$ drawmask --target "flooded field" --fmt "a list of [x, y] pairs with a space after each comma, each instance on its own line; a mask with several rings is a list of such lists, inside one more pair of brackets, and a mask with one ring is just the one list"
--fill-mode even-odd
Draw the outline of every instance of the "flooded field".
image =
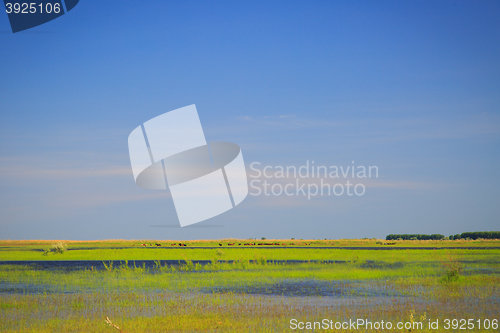
[[[43, 256], [40, 252], [37, 260], [12, 260], [17, 254], [10, 248], [0, 252], [0, 279], [0, 332], [112, 332], [117, 330], [106, 318], [124, 332], [161, 332], [165, 331], [188, 332], [281, 332], [290, 331], [291, 320], [313, 321], [325, 319], [342, 322], [360, 318], [407, 323], [424, 323], [437, 320], [442, 323], [447, 318], [472, 318], [476, 320], [498, 320], [500, 308], [500, 256], [497, 250], [486, 249], [428, 250], [395, 250], [391, 251], [311, 249], [261, 249], [257, 251], [228, 249], [160, 251], [139, 249], [132, 256], [137, 258], [145, 253], [178, 253], [182, 258], [169, 258], [125, 260], [105, 260], [111, 256], [119, 257], [131, 249], [95, 250], [93, 260], [69, 260], [78, 250]], [[442, 324], [438, 329], [423, 328], [418, 331], [448, 332]], [[306, 254], [311, 260], [298, 259]], [[359, 328], [355, 331], [373, 331], [365, 328]], [[476, 327], [468, 331], [485, 331]]]
[[257, 295], [278, 296], [298, 296], [303, 297], [307, 296], [322, 297], [335, 297], [339, 298], [360, 297], [396, 297], [401, 296], [396, 291], [379, 288], [371, 288], [368, 284], [352, 281], [330, 281], [308, 280], [284, 280], [276, 283], [251, 286], [221, 287], [216, 287], [205, 290], [205, 292], [216, 293], [231, 293]]

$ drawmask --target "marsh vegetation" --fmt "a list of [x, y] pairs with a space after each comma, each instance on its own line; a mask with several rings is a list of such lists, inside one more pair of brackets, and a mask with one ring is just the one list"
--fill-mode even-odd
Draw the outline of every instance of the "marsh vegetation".
[[[341, 321], [359, 318], [400, 321], [454, 318], [497, 319], [500, 312], [500, 250], [490, 249], [396, 250], [389, 251], [341, 249], [266, 249], [211, 248], [155, 249], [133, 248], [130, 243], [122, 243], [124, 249], [113, 249], [107, 244], [95, 244], [94, 249], [75, 250], [75, 244], [68, 243], [68, 250], [61, 255], [42, 256], [40, 250], [45, 244], [27, 244], [16, 246], [9, 245], [1, 248], [0, 283], [0, 331], [5, 332], [118, 332], [117, 326], [121, 332], [153, 332], [166, 331], [189, 332], [281, 332], [290, 330], [290, 319], [309, 321], [328, 319]], [[18, 263], [13, 265], [6, 262], [27, 255], [36, 254], [41, 261], [81, 260], [85, 257], [102, 261], [102, 266], [71, 269], [67, 267], [52, 268]], [[138, 264], [133, 260], [152, 260], [152, 262]], [[154, 259], [143, 259], [155, 255]]]

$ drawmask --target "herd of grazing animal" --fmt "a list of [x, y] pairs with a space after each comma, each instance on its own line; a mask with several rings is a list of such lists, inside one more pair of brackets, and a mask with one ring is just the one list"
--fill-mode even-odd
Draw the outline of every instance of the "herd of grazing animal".
[[[278, 243], [243, 243], [245, 244], [240, 243], [236, 244], [237, 243], [229, 243], [226, 245], [231, 246], [242, 246], [240, 245], [247, 246], [279, 246], [294, 245], [294, 243], [284, 244], [283, 242], [282, 244]], [[142, 243], [141, 246], [155, 246], [159, 247], [162, 245], [159, 243], [153, 243], [149, 244], [145, 243]], [[175, 246], [186, 247], [187, 245], [183, 243], [174, 243], [170, 246]], [[223, 244], [219, 243], [218, 245], [222, 247], [223, 246], [225, 246]], [[312, 245], [306, 243], [302, 245]]]
[[[226, 245], [231, 246], [242, 246], [240, 245], [249, 246], [284, 246], [287, 244], [273, 243], [243, 243], [245, 244], [237, 243], [239, 244], [233, 243], [229, 243]], [[180, 243], [174, 243], [170, 245], [173, 246], [187, 246], [186, 244]], [[157, 246], [161, 246], [161, 244], [140, 244], [143, 246], [152, 246], [156, 245]], [[222, 247], [223, 246], [225, 246], [223, 244], [219, 243], [218, 245]], [[295, 245], [292, 243], [288, 245]]]
[[[273, 243], [245, 243], [242, 245], [247, 246], [280, 246], [284, 246], [287, 244]], [[232, 246], [236, 244], [234, 243], [228, 243], [228, 246]], [[243, 244], [239, 243], [238, 246], [240, 246]], [[222, 244], [219, 244], [219, 246], [222, 246]]]
[[[287, 244], [281, 243], [283, 244], [277, 243], [244, 243], [243, 245], [246, 246], [284, 246]], [[226, 245], [231, 246], [236, 246], [234, 245], [240, 246], [242, 245], [241, 243], [235, 244], [237, 243], [229, 243]], [[222, 246], [224, 245], [220, 243], [217, 245]], [[295, 245], [292, 243], [288, 245]], [[307, 244], [306, 244], [304, 245], [309, 245]]]

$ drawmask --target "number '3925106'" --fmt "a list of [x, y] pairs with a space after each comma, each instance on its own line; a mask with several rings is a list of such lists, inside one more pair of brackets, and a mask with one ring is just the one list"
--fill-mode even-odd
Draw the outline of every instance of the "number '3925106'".
[[6, 3], [6, 11], [8, 14], [13, 13], [31, 14], [40, 13], [59, 13], [61, 10], [61, 6], [58, 2], [53, 4], [49, 2], [44, 5], [43, 3], [38, 4], [36, 3]]

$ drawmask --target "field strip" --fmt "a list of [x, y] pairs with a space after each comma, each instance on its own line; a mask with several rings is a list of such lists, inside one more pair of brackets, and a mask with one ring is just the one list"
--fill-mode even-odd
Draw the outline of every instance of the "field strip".
[[230, 246], [208, 247], [185, 247], [175, 246], [145, 247], [139, 247], [88, 247], [68, 248], [67, 251], [86, 250], [92, 250], [99, 249], [103, 250], [108, 249], [178, 249], [182, 250], [191, 249], [219, 249], [223, 248], [228, 249], [292, 249], [290, 250], [299, 249], [324, 249], [353, 250], [498, 250], [500, 247], [333, 247], [319, 246], [321, 247], [305, 246], [300, 247], [298, 246]]

